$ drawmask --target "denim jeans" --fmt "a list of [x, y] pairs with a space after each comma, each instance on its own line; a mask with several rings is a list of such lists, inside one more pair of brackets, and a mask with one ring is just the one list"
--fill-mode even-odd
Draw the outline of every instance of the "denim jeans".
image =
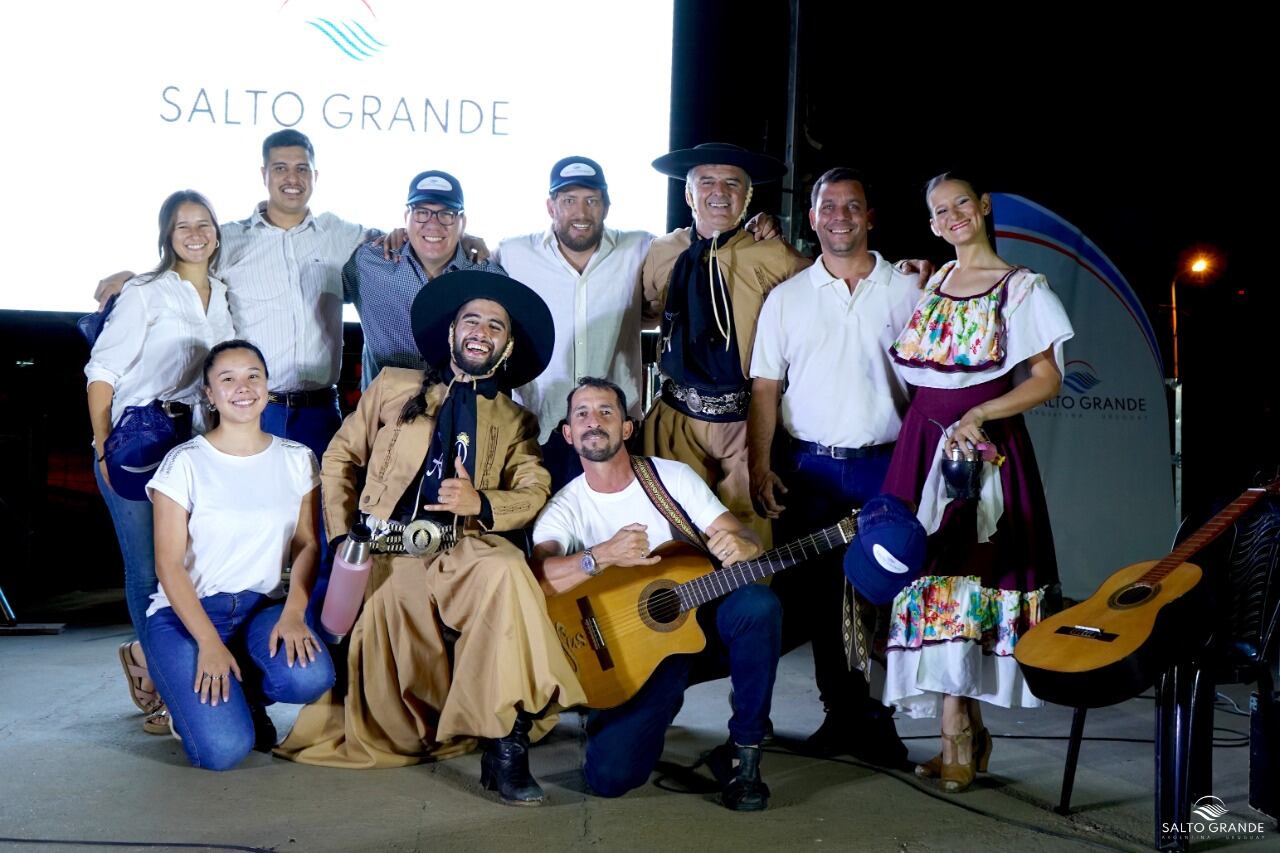
[[[880, 704], [871, 701], [863, 674], [849, 669], [842, 637], [844, 568], [842, 547], [777, 575], [771, 585], [783, 605], [784, 623], [783, 649], [787, 652], [811, 639], [816, 681], [822, 703], [829, 713], [877, 713]], [[879, 493], [891, 459], [890, 448], [869, 457], [838, 459], [806, 452], [789, 442], [779, 451], [776, 471], [789, 490], [781, 499], [786, 508], [773, 528], [775, 545], [785, 544], [831, 525]]]
[[587, 783], [599, 796], [616, 797], [645, 783], [661, 756], [667, 729], [680, 709], [694, 664], [708, 666], [722, 675], [727, 668], [734, 694], [734, 707], [728, 730], [733, 741], [741, 745], [758, 745], [765, 734], [780, 649], [781, 609], [778, 600], [768, 587], [752, 584], [698, 609], [697, 618], [707, 637], [707, 647], [696, 655], [673, 655], [661, 663], [637, 695], [619, 707], [590, 712], [587, 721], [587, 742], [584, 772]]
[[221, 771], [236, 766], [251, 750], [256, 739], [251, 707], [278, 702], [305, 704], [319, 697], [335, 683], [334, 664], [323, 644], [316, 639], [317, 658], [303, 666], [296, 660], [289, 668], [283, 648], [278, 648], [275, 657], [270, 657], [268, 639], [283, 610], [283, 604], [275, 604], [260, 592], [218, 593], [201, 599], [201, 604], [222, 641], [237, 659], [244, 683], [230, 676], [230, 699], [215, 706], [201, 703], [198, 692], [194, 692], [199, 646], [171, 607], [162, 608], [150, 617], [145, 645], [151, 676], [167, 706], [192, 766]]
[[95, 478], [111, 518], [118, 539], [124, 570], [124, 590], [129, 616], [138, 637], [143, 638], [146, 627], [146, 612], [150, 604], [150, 596], [156, 592], [158, 585], [155, 567], [153, 524], [153, 509], [150, 501], [133, 501], [116, 494], [104, 481], [100, 465], [95, 462], [93, 466]]
[[[291, 407], [276, 403], [268, 403], [260, 419], [261, 430], [273, 435], [301, 443], [310, 448], [318, 463], [343, 420], [335, 398], [333, 405]], [[349, 531], [324, 531], [323, 511], [317, 521], [317, 533], [319, 545], [319, 558], [316, 580], [310, 600], [309, 615], [318, 620], [332, 565], [332, 558], [328, 544], [330, 540]]]

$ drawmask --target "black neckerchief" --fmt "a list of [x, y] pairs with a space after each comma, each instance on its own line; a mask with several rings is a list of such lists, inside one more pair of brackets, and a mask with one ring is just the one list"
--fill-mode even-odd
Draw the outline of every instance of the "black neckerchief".
[[[713, 279], [710, 261], [712, 238], [702, 239], [694, 229], [691, 233], [692, 243], [675, 261], [667, 291], [662, 323], [662, 351], [659, 358], [662, 373], [679, 384], [693, 387], [706, 394], [717, 395], [742, 391], [748, 382], [743, 375], [729, 297], [729, 282], [718, 275]], [[738, 227], [713, 238], [716, 250], [720, 249], [740, 231]], [[728, 337], [722, 333], [727, 324]]]
[[470, 478], [475, 481], [475, 446], [478, 423], [477, 412], [477, 394], [493, 400], [499, 391], [498, 381], [492, 377], [478, 380], [460, 377], [451, 383], [436, 417], [436, 426], [419, 474], [398, 501], [393, 519], [404, 523], [415, 517], [452, 521], [449, 513], [423, 511], [422, 506], [437, 503], [440, 486], [443, 480], [457, 476], [454, 459], [461, 457]]

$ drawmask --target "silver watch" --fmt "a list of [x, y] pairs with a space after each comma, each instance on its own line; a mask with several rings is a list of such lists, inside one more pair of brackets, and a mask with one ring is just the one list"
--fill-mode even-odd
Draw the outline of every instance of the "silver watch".
[[597, 576], [603, 569], [597, 566], [595, 559], [590, 548], [584, 550], [580, 561], [580, 565], [584, 573], [589, 576]]

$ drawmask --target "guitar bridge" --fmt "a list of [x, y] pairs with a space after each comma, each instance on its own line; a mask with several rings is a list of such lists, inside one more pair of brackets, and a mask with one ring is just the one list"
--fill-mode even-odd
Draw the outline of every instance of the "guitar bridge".
[[1105, 631], [1099, 628], [1089, 626], [1074, 625], [1070, 626], [1061, 626], [1054, 633], [1059, 634], [1073, 636], [1107, 642], [1111, 642], [1118, 638], [1117, 634]]
[[614, 663], [593, 611], [590, 600], [585, 596], [577, 600], [583, 626], [586, 631], [587, 641], [591, 648], [595, 652], [602, 670], [607, 671], [613, 668]]

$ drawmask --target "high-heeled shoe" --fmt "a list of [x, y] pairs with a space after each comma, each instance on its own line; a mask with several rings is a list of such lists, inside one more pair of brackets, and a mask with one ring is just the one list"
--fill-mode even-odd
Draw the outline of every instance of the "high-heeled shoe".
[[958, 793], [968, 789], [976, 776], [978, 755], [971, 727], [967, 727], [957, 734], [942, 733], [941, 737], [950, 744], [957, 757], [962, 749], [967, 746], [970, 752], [969, 762], [947, 762], [944, 749], [941, 771], [942, 789], [948, 793]]
[[[977, 772], [987, 772], [989, 760], [993, 747], [993, 741], [987, 728], [983, 727], [974, 735], [975, 765]], [[937, 778], [941, 776], [942, 764], [942, 753], [940, 752], [927, 761], [915, 766], [914, 773], [918, 778], [927, 779]]]

